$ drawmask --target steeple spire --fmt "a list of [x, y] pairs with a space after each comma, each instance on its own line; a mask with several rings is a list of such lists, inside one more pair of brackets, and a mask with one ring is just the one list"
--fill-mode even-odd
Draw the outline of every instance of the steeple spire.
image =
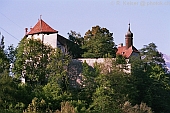
[[130, 31], [130, 21], [128, 25], [129, 25], [128, 31]]
[[132, 46], [133, 46], [133, 34], [130, 29], [130, 23], [127, 25], [129, 25], [127, 33], [126, 32], [125, 37], [126, 49], [127, 49]]
[[42, 34], [42, 18], [41, 20], [42, 15], [40, 15], [40, 30]]
[[40, 20], [41, 20], [42, 16], [41, 14], [40, 16]]
[[130, 23], [127, 25], [129, 25], [128, 30], [125, 36], [126, 37], [133, 37], [133, 34], [130, 29]]

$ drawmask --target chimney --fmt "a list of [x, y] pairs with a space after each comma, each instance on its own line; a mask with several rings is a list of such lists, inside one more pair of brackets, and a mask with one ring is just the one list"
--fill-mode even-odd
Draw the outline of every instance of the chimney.
[[32, 27], [30, 27], [30, 32], [32, 29]]
[[25, 36], [28, 32], [28, 28], [25, 28]]
[[119, 47], [123, 47], [123, 43], [121, 43], [117, 46]]

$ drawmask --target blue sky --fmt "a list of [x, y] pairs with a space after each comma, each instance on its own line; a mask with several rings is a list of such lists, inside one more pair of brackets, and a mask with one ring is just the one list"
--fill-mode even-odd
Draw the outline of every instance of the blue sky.
[[0, 17], [0, 32], [5, 36], [5, 42], [6, 46], [7, 46], [13, 43], [15, 47], [23, 37], [25, 33], [25, 28], [27, 27], [29, 28], [34, 26], [37, 22], [41, 14], [43, 20], [56, 30], [58, 30], [61, 35], [68, 37], [67, 33], [71, 30], [78, 32], [84, 37], [85, 32], [90, 29], [94, 26], [99, 25], [100, 27], [104, 27], [110, 30], [110, 32], [114, 33], [114, 40], [116, 44], [123, 43], [125, 42], [125, 34], [127, 31], [129, 21], [131, 24], [131, 30], [134, 35], [134, 45], [137, 49], [141, 49], [143, 46], [153, 42], [158, 46], [158, 50], [163, 53], [170, 55], [170, 13], [169, 15], [170, 7], [170, 1], [166, 0], [113, 0], [1, 0]]

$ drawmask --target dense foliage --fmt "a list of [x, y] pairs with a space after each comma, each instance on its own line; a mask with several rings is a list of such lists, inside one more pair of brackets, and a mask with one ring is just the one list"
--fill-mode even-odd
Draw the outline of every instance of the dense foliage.
[[[47, 45], [43, 44], [40, 40], [23, 38], [16, 49], [9, 45], [8, 52], [5, 52], [2, 47], [0, 50], [0, 88], [1, 89], [0, 96], [0, 112], [5, 113], [80, 113], [153, 113], [170, 113], [170, 84], [169, 73], [165, 70], [164, 61], [159, 52], [158, 52], [154, 43], [148, 45], [141, 49], [141, 54], [146, 56], [142, 59], [134, 58], [130, 59], [131, 65], [131, 73], [126, 73], [122, 71], [126, 66], [126, 60], [121, 56], [116, 56], [116, 61], [111, 58], [105, 58], [105, 63], [101, 64], [95, 63], [93, 67], [89, 66], [86, 62], [82, 64], [82, 81], [77, 88], [71, 85], [71, 79], [68, 75], [69, 67], [71, 60], [71, 56], [62, 53], [60, 49], [54, 49]], [[9, 76], [10, 63], [14, 63], [13, 76]], [[107, 30], [99, 27], [94, 27], [100, 31], [106, 30], [106, 35], [113, 36], [109, 35]], [[21, 83], [21, 78], [26, 78], [25, 83]], [[100, 53], [98, 57], [105, 55], [105, 53]], [[111, 43], [112, 38], [110, 37], [108, 42]]]
[[79, 34], [81, 33], [77, 33], [74, 31], [70, 31], [70, 33], [68, 33], [69, 37], [67, 38], [72, 42], [74, 43], [70, 43], [68, 44], [70, 48], [69, 47], [69, 52], [73, 58], [81, 58], [83, 53], [82, 45], [83, 41], [83, 37]]
[[109, 33], [111, 32], [109, 30], [105, 28], [101, 28], [100, 26], [94, 26], [96, 27], [92, 27], [92, 30], [88, 30], [85, 34], [83, 44], [83, 48], [85, 52], [84, 51], [83, 57], [90, 58], [99, 58], [108, 57], [109, 55], [113, 57], [115, 57], [115, 52], [113, 48], [114, 48], [115, 44], [113, 41], [113, 33]]
[[90, 30], [89, 30], [86, 32], [84, 37], [80, 37], [82, 36], [80, 34], [75, 32], [76, 31], [70, 31], [72, 32], [68, 33], [69, 37], [69, 40], [73, 41], [76, 45], [72, 47], [74, 51], [77, 55], [77, 56], [85, 58], [101, 58], [114, 57], [116, 56], [115, 45], [113, 38], [113, 33], [111, 33], [108, 29], [104, 28], [102, 28], [99, 26], [95, 26]]
[[47, 72], [46, 67], [49, 61], [49, 57], [52, 51], [52, 49], [51, 47], [47, 45], [43, 45], [41, 40], [36, 40], [32, 38], [30, 39], [28, 39], [24, 37], [21, 41], [16, 51], [17, 51], [16, 56], [16, 60], [14, 64], [14, 68], [13, 70], [15, 74], [15, 77], [20, 78], [24, 78], [26, 82], [28, 82], [32, 85], [34, 85], [38, 83], [43, 84], [46, 82], [45, 79], [48, 73]]

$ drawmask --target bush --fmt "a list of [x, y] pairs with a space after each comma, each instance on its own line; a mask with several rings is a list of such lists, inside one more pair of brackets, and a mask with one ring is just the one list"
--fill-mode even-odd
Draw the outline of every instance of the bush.
[[128, 101], [126, 101], [123, 106], [123, 108], [122, 106], [123, 113], [153, 113], [150, 107], [147, 106], [145, 102], [144, 104], [143, 102], [139, 105], [132, 106], [130, 102]]

